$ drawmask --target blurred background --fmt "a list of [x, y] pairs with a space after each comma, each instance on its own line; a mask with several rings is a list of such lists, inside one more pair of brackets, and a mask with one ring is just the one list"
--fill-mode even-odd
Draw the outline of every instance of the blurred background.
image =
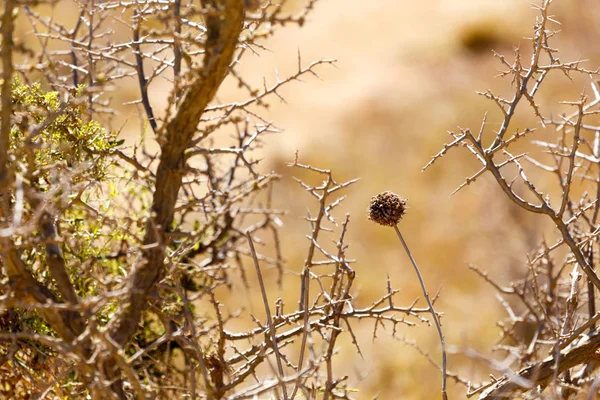
[[[452, 139], [447, 132], [459, 126], [478, 130], [485, 111], [490, 111], [488, 129], [496, 129], [500, 124], [495, 105], [475, 93], [489, 89], [509, 97], [513, 91], [509, 79], [495, 78], [502, 66], [491, 50], [505, 55], [512, 63], [513, 48], [521, 45], [526, 61], [537, 12], [528, 0], [480, 0], [380, 1], [318, 0], [303, 27], [288, 25], [264, 42], [269, 51], [246, 56], [240, 69], [248, 81], [258, 87], [296, 72], [299, 52], [305, 65], [320, 58], [336, 58], [336, 65], [317, 68], [321, 80], [309, 75], [279, 91], [286, 103], [271, 97], [269, 109], [260, 114], [283, 130], [267, 139], [261, 154], [263, 171], [275, 170], [283, 176], [274, 193], [274, 206], [287, 210], [281, 237], [286, 264], [284, 291], [276, 288], [276, 271], [267, 273], [270, 300], [280, 296], [295, 308], [299, 278], [308, 245], [309, 224], [303, 219], [308, 208], [316, 209], [313, 200], [291, 177], [299, 172], [287, 167], [297, 149], [300, 162], [321, 168], [331, 168], [339, 181], [360, 177], [360, 181], [346, 191], [348, 197], [336, 210], [340, 223], [345, 213], [350, 213], [348, 255], [357, 260], [354, 296], [358, 305], [368, 305], [385, 293], [388, 274], [393, 288], [398, 288], [397, 304], [407, 306], [419, 297], [418, 306], [425, 306], [415, 274], [393, 231], [366, 221], [366, 208], [372, 195], [388, 189], [409, 199], [409, 210], [400, 227], [420, 266], [430, 293], [441, 291], [437, 305], [448, 345], [460, 349], [471, 348], [488, 355], [499, 337], [496, 321], [505, 316], [493, 289], [467, 267], [471, 263], [505, 284], [526, 272], [526, 258], [544, 239], [554, 244], [556, 234], [544, 218], [529, 215], [511, 204], [488, 175], [449, 198], [454, 189], [479, 168], [475, 159], [464, 149], [454, 150], [423, 173], [421, 168]], [[349, 337], [342, 336], [336, 367], [339, 375], [347, 373], [350, 386], [358, 390], [353, 396], [360, 399], [439, 399], [439, 372], [416, 350], [380, 327], [373, 341], [373, 321], [362, 321], [354, 326], [365, 359], [360, 359]], [[560, 60], [587, 59], [586, 68], [595, 69], [600, 63], [600, 5], [594, 0], [555, 1], [551, 11], [562, 24], [553, 45], [561, 50]], [[560, 113], [559, 100], [578, 100], [583, 87], [591, 93], [589, 83], [564, 78], [549, 82], [539, 96], [542, 103]], [[437, 361], [440, 357], [438, 338], [433, 327], [399, 327], [397, 336], [416, 343]], [[133, 143], [140, 131], [137, 106], [124, 106], [109, 122]], [[458, 354], [449, 356], [449, 369], [477, 382], [486, 379], [491, 370]], [[134, 76], [111, 94], [114, 106], [140, 97]], [[250, 303], [249, 311], [260, 314], [261, 305], [258, 294], [241, 287], [228, 308]], [[153, 85], [150, 98], [157, 110], [165, 105], [171, 85], [167, 81]], [[539, 127], [531, 114], [524, 113], [515, 120], [514, 128]], [[225, 85], [218, 100], [239, 99], [235, 85]], [[467, 388], [450, 382], [450, 398], [463, 398]], [[289, 12], [302, 10], [303, 0], [288, 1]], [[28, 35], [29, 29], [17, 27], [20, 35]]]
[[[388, 189], [409, 198], [409, 210], [400, 227], [424, 275], [430, 294], [442, 288], [436, 309], [444, 313], [442, 321], [447, 343], [459, 349], [470, 348], [500, 358], [506, 354], [489, 352], [500, 336], [496, 321], [506, 316], [492, 288], [467, 267], [473, 263], [503, 284], [526, 273], [526, 258], [544, 239], [553, 244], [557, 236], [545, 218], [529, 215], [511, 203], [488, 175], [449, 198], [449, 194], [480, 167], [466, 149], [456, 149], [422, 173], [421, 168], [452, 139], [446, 132], [460, 126], [478, 131], [484, 112], [489, 111], [488, 134], [499, 127], [500, 117], [493, 104], [475, 93], [491, 89], [500, 95], [513, 96], [509, 79], [494, 78], [503, 68], [491, 50], [504, 54], [511, 63], [515, 46], [522, 47], [524, 61], [529, 59], [533, 26], [539, 14], [527, 0], [477, 1], [436, 0], [421, 2], [382, 0], [373, 2], [338, 0], [319, 1], [304, 27], [284, 29], [266, 43], [271, 51], [243, 61], [249, 74], [273, 83], [276, 67], [281, 77], [295, 72], [299, 50], [305, 63], [322, 58], [335, 58], [337, 68], [319, 68], [320, 80], [311, 78], [289, 85], [282, 94], [288, 103], [272, 102], [270, 117], [283, 130], [266, 147], [265, 161], [285, 176], [297, 173], [284, 167], [298, 149], [300, 161], [322, 168], [331, 168], [339, 179], [362, 178], [346, 192], [349, 196], [339, 208], [337, 216], [350, 212], [349, 255], [357, 259], [356, 302], [365, 306], [384, 293], [388, 273], [393, 287], [401, 289], [398, 298], [406, 306], [419, 297], [419, 305], [425, 306], [415, 274], [393, 231], [369, 222], [364, 215], [371, 196]], [[373, 322], [363, 321], [356, 329], [365, 359], [361, 361], [349, 339], [341, 342], [338, 368], [348, 374], [358, 391], [356, 399], [439, 399], [439, 374], [418, 351], [380, 329], [373, 342]], [[551, 9], [561, 26], [550, 27], [561, 31], [552, 44], [560, 50], [559, 58], [564, 61], [584, 58], [589, 69], [599, 66], [600, 7], [596, 1], [555, 1]], [[303, 219], [309, 197], [290, 179], [284, 179], [276, 197], [290, 212], [286, 218], [283, 238], [288, 270], [300, 272], [309, 241], [302, 239], [310, 226]], [[551, 110], [561, 111], [558, 100], [577, 100], [583, 87], [591, 94], [589, 82], [573, 82], [560, 77], [547, 83], [539, 98]], [[438, 339], [434, 328], [401, 328], [397, 335], [415, 343], [439, 362], [440, 356]], [[488, 379], [489, 367], [457, 355], [449, 356], [449, 369], [477, 382]], [[514, 128], [539, 127], [531, 114], [524, 113], [515, 121]], [[450, 382], [450, 398], [465, 398], [466, 388]]]
[[[282, 93], [288, 104], [273, 102], [270, 116], [284, 132], [273, 137], [264, 160], [285, 176], [296, 173], [284, 167], [298, 149], [300, 161], [322, 168], [331, 168], [340, 180], [361, 177], [360, 181], [349, 189], [337, 215], [350, 212], [349, 254], [357, 260], [356, 302], [365, 306], [384, 293], [388, 273], [393, 287], [400, 289], [399, 300], [407, 305], [419, 297], [419, 305], [425, 306], [415, 274], [393, 231], [369, 222], [364, 215], [371, 196], [387, 189], [409, 198], [409, 210], [400, 227], [423, 273], [431, 294], [442, 288], [436, 309], [444, 313], [442, 321], [447, 344], [458, 349], [470, 348], [500, 358], [506, 354], [490, 352], [500, 336], [496, 321], [506, 316], [492, 288], [467, 267], [473, 263], [503, 284], [526, 273], [526, 258], [544, 239], [553, 244], [557, 237], [545, 218], [529, 215], [511, 203], [488, 175], [449, 198], [454, 189], [478, 169], [478, 164], [466, 149], [456, 149], [422, 173], [421, 168], [452, 139], [446, 132], [460, 126], [478, 131], [484, 112], [489, 111], [488, 134], [499, 127], [500, 118], [493, 104], [475, 93], [489, 89], [507, 97], [513, 94], [509, 79], [494, 78], [503, 68], [491, 50], [504, 54], [511, 63], [515, 46], [520, 46], [528, 61], [534, 24], [538, 13], [527, 0], [469, 1], [444, 0], [420, 2], [384, 0], [373, 2], [330, 0], [319, 2], [303, 28], [285, 29], [266, 43], [271, 52], [244, 61], [248, 72], [273, 82], [275, 66], [282, 77], [295, 72], [298, 49], [306, 63], [321, 58], [337, 58], [336, 68], [319, 68], [320, 80], [309, 78], [303, 83], [293, 83]], [[417, 350], [391, 337], [391, 331], [379, 330], [373, 342], [373, 323], [365, 320], [356, 328], [365, 359], [361, 361], [349, 340], [342, 341], [337, 371], [345, 370], [357, 389], [356, 398], [405, 399], [439, 399], [439, 374]], [[585, 58], [589, 69], [599, 67], [600, 8], [596, 1], [554, 1], [551, 11], [563, 25], [552, 27], [561, 31], [553, 43], [563, 61]], [[301, 239], [309, 227], [303, 219], [309, 197], [290, 179], [284, 179], [277, 196], [290, 212], [285, 220], [283, 243], [290, 271], [300, 272], [309, 242]], [[561, 111], [558, 100], [577, 100], [583, 86], [591, 94], [589, 83], [560, 79], [549, 81], [539, 97], [552, 110]], [[435, 328], [400, 328], [397, 336], [413, 341], [437, 361], [441, 360]], [[489, 367], [458, 355], [449, 356], [449, 369], [477, 382], [488, 379]], [[514, 128], [541, 127], [526, 112], [515, 121]], [[450, 382], [450, 398], [465, 398], [466, 388]]]

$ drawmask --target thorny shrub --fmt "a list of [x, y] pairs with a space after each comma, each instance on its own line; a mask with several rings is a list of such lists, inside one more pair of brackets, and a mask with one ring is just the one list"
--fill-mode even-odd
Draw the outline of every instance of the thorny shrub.
[[[290, 167], [318, 177], [320, 184], [299, 183], [314, 199], [308, 220], [308, 244], [297, 305], [269, 298], [261, 275], [266, 264], [282, 273], [284, 269], [278, 234], [282, 211], [271, 208], [278, 175], [262, 171], [254, 153], [277, 127], [261, 116], [261, 110], [280, 97], [280, 88], [334, 61], [299, 62], [295, 75], [255, 88], [237, 70], [243, 56], [264, 51], [263, 42], [286, 24], [303, 25], [316, 2], [310, 0], [297, 16], [270, 2], [231, 0], [179, 1], [49, 1], [5, 0], [2, 15], [2, 52], [0, 152], [0, 328], [0, 394], [7, 398], [161, 398], [182, 397], [218, 399], [270, 398], [350, 398], [355, 390], [347, 377], [335, 373], [336, 339], [347, 334], [360, 355], [361, 349], [352, 328], [356, 320], [371, 319], [373, 326], [427, 323], [429, 308], [397, 307], [393, 288], [368, 307], [356, 308], [352, 288], [357, 278], [344, 240], [351, 218], [337, 220], [333, 211], [343, 200], [342, 192], [355, 181], [338, 182], [331, 171], [293, 161]], [[477, 133], [461, 128], [432, 162], [456, 147], [462, 147], [482, 165], [459, 189], [490, 174], [509, 199], [526, 211], [551, 220], [559, 237], [528, 257], [521, 280], [499, 283], [481, 269], [473, 267], [500, 295], [509, 317], [500, 323], [502, 340], [495, 350], [507, 353], [501, 363], [472, 350], [458, 350], [487, 363], [502, 375], [477, 385], [450, 371], [449, 376], [468, 386], [467, 395], [490, 398], [592, 398], [599, 387], [597, 352], [600, 347], [595, 292], [600, 286], [594, 267], [598, 257], [600, 178], [600, 130], [596, 116], [600, 98], [596, 70], [587, 70], [581, 61], [562, 62], [550, 42], [554, 33], [549, 0], [541, 2], [528, 62], [518, 48], [512, 61], [497, 55], [512, 86], [512, 97], [481, 93], [497, 107], [500, 128], [492, 132], [486, 116]], [[130, 145], [106, 124], [122, 104], [114, 104], [110, 94], [125, 81], [137, 81], [140, 116], [146, 121]], [[540, 88], [553, 76], [591, 78], [591, 94], [563, 101], [567, 111], [554, 117], [537, 101]], [[229, 310], [221, 306], [236, 279], [254, 287], [263, 298], [264, 318], [249, 316], [246, 310]], [[514, 115], [521, 109], [531, 109], [543, 130], [515, 128]], [[224, 104], [215, 95], [224, 82], [237, 83], [239, 99]], [[27, 24], [38, 44], [16, 42], [15, 25]], [[165, 103], [152, 101], [155, 84], [170, 81], [170, 93]], [[558, 188], [549, 188], [543, 174], [554, 176]], [[242, 318], [253, 319], [254, 327], [240, 329]], [[76, 9], [77, 17], [63, 19], [63, 11]], [[532, 145], [543, 148], [543, 154], [521, 148]]]
[[[355, 277], [344, 241], [350, 218], [337, 221], [333, 212], [343, 199], [342, 192], [355, 181], [338, 182], [331, 172], [294, 161], [290, 167], [319, 177], [321, 185], [299, 184], [315, 199], [308, 220], [309, 239], [297, 305], [268, 298], [261, 274], [265, 264], [271, 264], [282, 274], [283, 262], [278, 235], [281, 212], [270, 207], [278, 175], [262, 171], [253, 153], [276, 127], [259, 115], [282, 87], [333, 62], [325, 59], [305, 65], [299, 55], [297, 73], [255, 89], [236, 70], [244, 55], [263, 52], [263, 41], [285, 24], [303, 25], [315, 2], [309, 0], [299, 15], [287, 15], [280, 5], [241, 0], [169, 1], [52, 1], [5, 0], [2, 15], [2, 78], [0, 146], [0, 305], [0, 394], [6, 398], [166, 398], [183, 397], [218, 399], [273, 398], [349, 398], [354, 390], [346, 376], [339, 376], [333, 366], [338, 336], [348, 335], [361, 353], [351, 326], [358, 320], [371, 320], [374, 326], [427, 323], [427, 308], [396, 306], [392, 288], [367, 308], [353, 306], [352, 287]], [[131, 145], [109, 128], [111, 117], [124, 105], [112, 102], [111, 93], [131, 79], [138, 83], [140, 117], [145, 121]], [[240, 319], [252, 320], [245, 309], [229, 310], [221, 306], [236, 278], [250, 285], [249, 274], [257, 274], [266, 318], [253, 317], [254, 327], [240, 329]], [[219, 102], [216, 93], [223, 82], [237, 82], [239, 99], [230, 103]], [[172, 83], [165, 108], [151, 99], [155, 83]], [[15, 26], [27, 26], [37, 42], [16, 42]], [[69, 18], [66, 10], [76, 10], [76, 18]]]
[[[500, 95], [489, 90], [480, 94], [496, 106], [484, 117], [478, 130], [461, 129], [450, 133], [452, 138], [425, 168], [430, 166], [451, 149], [462, 148], [479, 163], [479, 169], [459, 186], [456, 192], [489, 174], [508, 199], [526, 212], [535, 214], [552, 222], [556, 239], [542, 241], [538, 250], [527, 256], [522, 277], [512, 282], [499, 282], [477, 266], [470, 267], [493, 287], [506, 311], [507, 319], [498, 322], [502, 336], [493, 350], [503, 355], [500, 361], [471, 349], [456, 349], [482, 362], [495, 372], [487, 383], [473, 384], [467, 379], [454, 375], [456, 380], [468, 386], [467, 395], [485, 399], [594, 399], [600, 386], [598, 371], [598, 351], [600, 347], [600, 334], [597, 329], [598, 313], [595, 291], [600, 289], [600, 280], [597, 275], [600, 199], [600, 128], [598, 124], [600, 93], [598, 77], [600, 69], [586, 69], [582, 60], [562, 61], [551, 42], [559, 23], [551, 17], [551, 0], [545, 0], [534, 6], [539, 13], [530, 42], [531, 48], [515, 48], [513, 60], [496, 53], [503, 69], [499, 76], [510, 81], [510, 95]], [[539, 92], [552, 79], [562, 79], [592, 87], [590, 91], [582, 89], [578, 97], [553, 99], [558, 105], [540, 99]], [[517, 126], [516, 116], [532, 115], [541, 128]]]

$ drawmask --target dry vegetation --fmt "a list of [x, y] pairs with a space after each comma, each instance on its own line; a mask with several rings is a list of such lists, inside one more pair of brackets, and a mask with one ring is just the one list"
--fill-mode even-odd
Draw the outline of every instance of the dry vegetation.
[[[469, 382], [467, 396], [478, 395], [480, 399], [505, 398], [594, 398], [600, 381], [596, 374], [599, 335], [596, 329], [597, 318], [595, 291], [600, 289], [600, 280], [595, 272], [600, 186], [600, 132], [597, 106], [600, 101], [597, 78], [599, 69], [586, 69], [581, 60], [562, 61], [551, 42], [556, 32], [552, 26], [559, 24], [550, 13], [551, 1], [543, 1], [537, 8], [540, 14], [535, 24], [530, 55], [526, 58], [520, 48], [516, 48], [512, 59], [496, 54], [503, 67], [499, 77], [509, 78], [513, 92], [510, 96], [501, 96], [490, 90], [480, 93], [500, 110], [498, 129], [490, 129], [486, 114], [477, 133], [462, 128], [449, 134], [454, 138], [424, 168], [429, 167], [453, 148], [462, 147], [478, 160], [480, 169], [464, 181], [453, 194], [478, 180], [483, 175], [490, 174], [507, 198], [525, 211], [548, 218], [558, 233], [555, 243], [543, 242], [537, 250], [527, 257], [525, 276], [511, 282], [501, 283], [489, 277], [485, 271], [473, 267], [497, 292], [509, 318], [498, 323], [503, 334], [494, 349], [503, 355], [501, 362], [466, 350], [467, 355], [486, 360], [501, 376], [491, 375], [491, 382], [473, 386]], [[585, 89], [577, 99], [561, 99], [560, 103], [572, 109], [557, 116], [546, 113], [536, 96], [549, 77], [558, 74], [571, 81], [580, 74], [589, 80], [592, 96], [588, 98]], [[519, 128], [512, 122], [516, 112], [525, 108], [534, 115], [541, 129], [547, 130], [546, 140], [531, 140], [525, 149], [515, 146], [533, 135], [535, 127]], [[539, 185], [529, 172], [533, 169], [555, 177], [555, 188], [547, 184]], [[529, 146], [540, 146], [543, 150], [540, 155]]]
[[[396, 306], [392, 289], [367, 308], [351, 307], [351, 290], [355, 275], [346, 256], [345, 234], [350, 217], [338, 223], [331, 212], [344, 200], [340, 193], [355, 181], [337, 182], [331, 172], [295, 162], [291, 167], [319, 175], [324, 181], [316, 186], [298, 181], [316, 200], [316, 211], [306, 217], [311, 227], [299, 298], [294, 304], [269, 301], [262, 279], [261, 263], [283, 268], [278, 244], [279, 213], [270, 206], [276, 174], [261, 172], [252, 153], [275, 127], [258, 113], [281, 88], [333, 62], [325, 60], [304, 64], [299, 55], [297, 73], [262, 87], [252, 88], [235, 69], [245, 54], [263, 51], [260, 41], [284, 24], [302, 24], [313, 3], [296, 15], [286, 15], [279, 6], [230, 0], [195, 3], [89, 3], [72, 24], [36, 12], [41, 5], [15, 1], [6, 2], [2, 21], [3, 31], [2, 144], [0, 148], [2, 216], [3, 318], [3, 394], [8, 397], [53, 396], [108, 398], [181, 396], [240, 399], [260, 396], [346, 398], [352, 390], [332, 366], [339, 334], [352, 334], [352, 321], [368, 319], [393, 325], [422, 323], [427, 309]], [[115, 112], [108, 93], [131, 76], [139, 82], [140, 104], [147, 121], [133, 147], [124, 149], [122, 141], [95, 121]], [[254, 327], [236, 331], [234, 323], [240, 310], [224, 311], [220, 298], [232, 296], [225, 290], [235, 275], [246, 281], [248, 263], [253, 262], [260, 284], [252, 289], [263, 293], [266, 319], [253, 317]], [[41, 43], [38, 53], [13, 42], [14, 21], [28, 21]], [[156, 112], [148, 89], [156, 79], [172, 81], [167, 108]], [[227, 104], [214, 98], [226, 76], [236, 81], [246, 97]], [[116, 23], [130, 28], [130, 40], [116, 43], [111, 32]], [[253, 242], [274, 244], [275, 258], [256, 252]], [[336, 226], [339, 237], [331, 250], [321, 235]], [[160, 149], [154, 153], [144, 144], [146, 135], [152, 135]]]
[[[280, 131], [269, 115], [270, 104], [294, 96], [294, 85], [318, 76], [336, 63], [332, 60], [306, 61], [298, 51], [294, 71], [257, 84], [242, 66], [246, 59], [267, 52], [266, 45], [286, 26], [302, 28], [321, 3], [306, 1], [296, 11], [268, 2], [241, 0], [102, 2], [4, 0], [2, 14], [2, 68], [0, 146], [0, 394], [6, 398], [197, 398], [220, 399], [269, 398], [365, 398], [360, 374], [348, 374], [350, 367], [371, 360], [382, 348], [388, 357], [411, 360], [407, 347], [389, 347], [385, 336], [413, 346], [428, 364], [422, 377], [381, 362], [379, 368], [388, 372], [373, 391], [383, 398], [412, 398], [408, 387], [399, 393], [392, 382], [406, 375], [420, 394], [440, 397], [438, 342], [410, 341], [421, 332], [434, 339], [434, 322], [441, 337], [438, 316], [452, 340], [469, 322], [443, 312], [451, 301], [474, 304], [451, 291], [432, 290], [431, 302], [416, 264], [396, 224], [405, 211], [405, 202], [395, 203], [398, 219], [383, 207], [373, 219], [394, 227], [422, 282], [409, 275], [390, 228], [373, 243], [362, 239], [364, 212], [351, 216], [343, 211], [345, 194], [356, 185], [356, 178], [339, 179], [336, 171], [321, 168], [318, 152], [300, 152], [288, 165], [303, 196], [305, 237], [281, 228], [290, 189], [284, 174], [270, 172], [260, 160], [270, 135]], [[593, 399], [600, 384], [597, 368], [600, 345], [596, 292], [600, 287], [597, 274], [600, 197], [599, 71], [580, 60], [568, 61], [553, 47], [558, 23], [552, 13], [555, 3], [545, 0], [535, 6], [537, 15], [533, 33], [510, 55], [495, 54], [502, 68], [500, 89], [483, 91], [489, 111], [477, 129], [459, 128], [427, 166], [465, 160], [459, 169], [476, 168], [458, 188], [461, 196], [473, 186], [494, 183], [523, 225], [532, 224], [524, 253], [511, 256], [524, 266], [497, 280], [493, 268], [471, 267], [504, 307], [508, 318], [498, 321], [478, 311], [478, 324], [500, 327], [500, 339], [489, 352], [468, 341], [452, 348], [449, 365], [450, 397]], [[402, 276], [402, 287], [425, 291], [426, 306], [395, 289], [394, 279], [381, 274], [374, 279], [349, 256], [349, 237], [373, 254], [388, 244], [396, 250], [382, 269]], [[503, 36], [476, 23], [459, 34], [464, 48], [473, 53], [502, 44]], [[133, 107], [141, 124], [124, 139], [117, 122], [123, 110]], [[116, 94], [134, 81], [136, 94], [125, 105]], [[382, 289], [360, 297], [358, 287], [371, 284]], [[571, 91], [550, 91], [565, 79]], [[341, 165], [339, 175], [356, 172], [354, 167]], [[302, 260], [285, 252], [302, 247]], [[444, 155], [463, 151], [459, 158], [438, 160]], [[363, 211], [370, 193], [358, 196]], [[30, 39], [22, 41], [16, 31], [28, 32]], [[427, 240], [434, 236], [424, 228], [420, 236]], [[499, 232], [510, 233], [506, 226], [492, 225]], [[408, 227], [407, 242], [416, 233]], [[493, 297], [487, 289], [476, 295]]]

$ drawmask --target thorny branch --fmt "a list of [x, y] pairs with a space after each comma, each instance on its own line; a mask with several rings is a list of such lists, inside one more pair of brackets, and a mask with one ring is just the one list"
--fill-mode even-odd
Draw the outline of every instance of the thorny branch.
[[[316, 185], [297, 180], [318, 206], [307, 218], [310, 228], [296, 311], [279, 298], [271, 304], [267, 295], [268, 266], [277, 268], [279, 283], [283, 279], [284, 257], [280, 248], [279, 229], [285, 212], [271, 207], [278, 175], [262, 172], [254, 153], [267, 135], [280, 131], [259, 113], [271, 100], [283, 101], [281, 89], [335, 62], [326, 59], [304, 64], [298, 51], [296, 72], [257, 89], [245, 79], [239, 66], [245, 53], [259, 53], [266, 48], [261, 41], [286, 24], [303, 25], [317, 1], [309, 0], [298, 15], [286, 15], [283, 7], [267, 1], [207, 0], [202, 2], [158, 1], [91, 1], [79, 4], [75, 21], [66, 21], [60, 13], [68, 0], [34, 2], [6, 0], [2, 18], [2, 102], [0, 138], [0, 306], [0, 372], [17, 384], [44, 392], [39, 396], [113, 398], [186, 397], [217, 399], [241, 399], [261, 397], [350, 399], [353, 383], [334, 369], [340, 336], [349, 335], [359, 355], [363, 356], [353, 328], [354, 321], [371, 320], [375, 337], [378, 326], [409, 326], [427, 322], [428, 308], [396, 306], [397, 290], [391, 289], [367, 307], [355, 307], [352, 286], [357, 277], [347, 252], [346, 234], [351, 223], [348, 214], [339, 227], [336, 215], [343, 202], [341, 192], [357, 181], [337, 182], [332, 172], [293, 161], [292, 167], [326, 180]], [[230, 311], [229, 291], [258, 285], [245, 268], [250, 256], [258, 273], [266, 320], [253, 316], [244, 306]], [[140, 134], [125, 140], [112, 130], [112, 118], [132, 105], [139, 105]], [[29, 50], [29, 42], [14, 43], [14, 20], [27, 24], [41, 50]], [[138, 100], [117, 105], [112, 95], [131, 79], [137, 80]], [[215, 94], [227, 79], [239, 83], [236, 101], [221, 103]], [[164, 100], [153, 91], [170, 81], [170, 95]], [[254, 328], [240, 329], [239, 321], [254, 321]], [[41, 77], [43, 85], [34, 84], [32, 76]], [[124, 27], [128, 35], [115, 34]]]
[[[536, 7], [540, 14], [534, 28], [531, 57], [527, 66], [522, 62], [520, 49], [515, 50], [514, 62], [509, 62], [503, 55], [495, 54], [505, 69], [500, 76], [510, 78], [514, 89], [513, 97], [503, 98], [489, 90], [481, 94], [501, 110], [500, 128], [490, 136], [486, 114], [476, 137], [469, 129], [459, 128], [459, 133], [450, 132], [452, 139], [424, 168], [429, 167], [453, 148], [464, 147], [482, 166], [461, 184], [453, 194], [490, 173], [507, 198], [526, 212], [543, 215], [552, 221], [559, 237], [555, 245], [542, 244], [535, 255], [527, 258], [525, 276], [509, 285], [499, 283], [476, 267], [471, 267], [497, 290], [500, 301], [509, 316], [499, 324], [502, 338], [495, 350], [507, 353], [507, 361], [501, 363], [469, 350], [465, 352], [500, 372], [502, 377], [469, 388], [468, 397], [479, 393], [480, 399], [504, 398], [569, 398], [586, 393], [597, 372], [597, 351], [600, 347], [595, 326], [598, 318], [593, 304], [595, 291], [600, 289], [600, 280], [595, 270], [597, 252], [600, 181], [589, 172], [599, 167], [596, 146], [589, 146], [589, 136], [598, 138], [598, 127], [594, 124], [599, 98], [595, 81], [591, 83], [596, 98], [590, 101], [584, 92], [577, 101], [562, 101], [561, 106], [576, 109], [563, 113], [559, 119], [547, 116], [539, 98], [539, 89], [551, 75], [561, 74], [570, 79], [576, 74], [595, 79], [600, 71], [583, 68], [582, 61], [561, 62], [549, 42], [556, 32], [549, 28], [556, 23], [549, 11], [552, 1], [544, 0]], [[556, 142], [532, 140], [547, 153], [538, 155], [532, 151], [514, 155], [507, 148], [541, 131], [530, 127], [524, 130], [515, 129], [516, 111], [527, 107], [533, 112], [542, 128], [556, 134]], [[581, 307], [582, 299], [579, 269], [587, 276], [587, 316]], [[518, 334], [518, 326], [532, 325], [533, 337], [525, 339]], [[557, 178], [558, 186], [552, 189], [542, 177], [545, 173]], [[553, 255], [561, 248], [569, 251], [562, 262], [555, 261]], [[538, 170], [532, 173], [525, 161]], [[569, 277], [566, 270], [573, 270]]]

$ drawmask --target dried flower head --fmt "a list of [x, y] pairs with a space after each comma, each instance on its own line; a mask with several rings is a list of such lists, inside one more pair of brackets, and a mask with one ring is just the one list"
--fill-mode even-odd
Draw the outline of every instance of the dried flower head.
[[407, 200], [390, 191], [385, 191], [374, 196], [371, 200], [368, 210], [368, 218], [378, 224], [385, 226], [395, 226], [406, 212], [406, 206]]

